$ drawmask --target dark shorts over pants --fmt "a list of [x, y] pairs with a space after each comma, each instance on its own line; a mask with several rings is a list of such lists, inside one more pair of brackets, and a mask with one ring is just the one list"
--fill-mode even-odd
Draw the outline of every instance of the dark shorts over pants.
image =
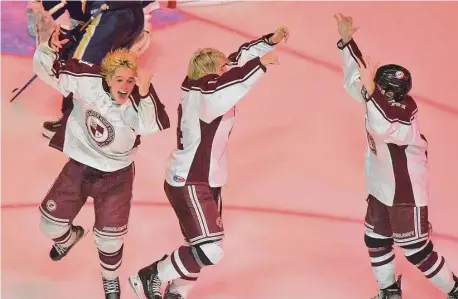
[[133, 181], [134, 179], [134, 165], [112, 172], [105, 172], [95, 169], [71, 159], [66, 164], [59, 175], [40, 206], [40, 210], [43, 216], [49, 221], [60, 225], [71, 224], [90, 195], [94, 200], [95, 220], [94, 231], [102, 236], [109, 237], [115, 237], [123, 235], [127, 232], [127, 228], [131, 205]]
[[164, 189], [169, 201], [178, 217], [181, 229], [186, 241], [191, 245], [196, 245], [206, 242], [219, 240], [224, 237], [224, 230], [221, 215], [222, 213], [221, 188], [212, 188], [207, 185], [186, 185], [182, 187], [174, 187], [165, 182]]
[[428, 207], [426, 206], [419, 207], [413, 206], [386, 206], [370, 194], [367, 199], [368, 205], [365, 220], [366, 231], [372, 232], [387, 238], [393, 238], [394, 242], [401, 246], [405, 246], [423, 241], [428, 239], [430, 227], [428, 219]]

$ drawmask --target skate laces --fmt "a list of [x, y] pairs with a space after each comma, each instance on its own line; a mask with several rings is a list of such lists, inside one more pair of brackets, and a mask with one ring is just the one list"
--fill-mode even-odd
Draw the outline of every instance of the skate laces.
[[448, 294], [447, 299], [458, 299], [458, 291], [457, 293], [458, 289], [456, 288], [455, 288]]
[[59, 255], [63, 255], [67, 252], [68, 248], [66, 247], [64, 247], [58, 244], [54, 244], [53, 246], [56, 250]]
[[162, 283], [157, 274], [153, 274], [149, 280], [148, 281], [148, 288], [152, 294], [153, 295], [155, 295], [160, 294], [160, 290]]
[[400, 298], [399, 295], [399, 289], [391, 288], [393, 289], [387, 289], [379, 290], [378, 294], [374, 297], [370, 299], [389, 299], [393, 297], [391, 296], [397, 296], [393, 298]]
[[168, 292], [170, 293], [166, 293], [164, 296], [164, 299], [183, 299], [185, 298], [180, 295], [182, 294], [174, 293]]
[[103, 277], [103, 282], [105, 293], [118, 293], [119, 291], [119, 284], [117, 279], [113, 280], [108, 280], [104, 278]]

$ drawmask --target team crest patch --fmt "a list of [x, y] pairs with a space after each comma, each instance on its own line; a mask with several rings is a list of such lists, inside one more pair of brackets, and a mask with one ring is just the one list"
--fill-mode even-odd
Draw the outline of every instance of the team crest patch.
[[57, 206], [55, 202], [56, 201], [50, 200], [49, 199], [46, 203], [46, 209], [51, 212], [55, 211], [57, 207]]
[[400, 71], [396, 71], [395, 73], [395, 77], [398, 79], [403, 79], [405, 76], [404, 72]]
[[112, 125], [101, 115], [97, 112], [89, 109], [86, 113], [86, 124], [90, 137], [96, 142], [98, 146], [103, 147], [107, 146], [113, 142], [115, 137], [115, 131]]

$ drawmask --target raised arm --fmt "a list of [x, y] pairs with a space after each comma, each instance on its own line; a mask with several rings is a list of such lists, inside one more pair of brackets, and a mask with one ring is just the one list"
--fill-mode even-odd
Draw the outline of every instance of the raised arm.
[[128, 116], [126, 120], [133, 130], [139, 135], [145, 135], [152, 134], [156, 132], [164, 130], [170, 127], [170, 122], [164, 106], [161, 102], [152, 84], [150, 84], [148, 92], [146, 96], [142, 96], [137, 92], [133, 91], [132, 95], [134, 100], [133, 107], [136, 112]]
[[289, 32], [288, 28], [284, 27], [280, 27], [273, 33], [267, 34], [258, 39], [242, 44], [236, 52], [231, 53], [228, 57], [231, 65], [238, 66], [242, 66], [248, 61], [256, 57], [260, 57], [270, 51], [274, 49], [275, 45], [279, 43], [284, 39], [286, 41], [289, 36]]
[[51, 48], [47, 43], [43, 43], [37, 47], [33, 57], [33, 67], [34, 71], [40, 79], [49, 85], [56, 89], [65, 96], [71, 93], [76, 91], [77, 87], [77, 81], [68, 76], [64, 74], [61, 74], [63, 70], [63, 66], [58, 60], [58, 53]]
[[[182, 90], [192, 93], [199, 93], [200, 99], [200, 116], [203, 121], [209, 123], [216, 118], [225, 114], [233, 107], [247, 94], [250, 89], [259, 79], [266, 70], [266, 67], [261, 63], [261, 59], [258, 57], [249, 61], [244, 65], [240, 67], [235, 67], [220, 76], [214, 75], [214, 78], [204, 78], [204, 82], [201, 80], [193, 81], [185, 80], [182, 86]], [[274, 53], [268, 53], [263, 59], [268, 55]]]
[[361, 52], [352, 37], [354, 33], [359, 29], [353, 25], [353, 19], [349, 16], [345, 16], [339, 13], [339, 14], [334, 15], [341, 38], [337, 44], [337, 47], [341, 50], [342, 62], [342, 67], [344, 75], [344, 87], [349, 94], [356, 100], [364, 104], [364, 99], [361, 94], [362, 88], [362, 84], [359, 77], [358, 65], [357, 58], [364, 63]]
[[56, 89], [65, 96], [73, 93], [75, 99], [81, 99], [85, 101], [90, 101], [94, 100], [99, 96], [102, 89], [102, 80], [100, 74], [100, 70], [99, 66], [89, 64], [73, 59], [65, 62], [59, 61], [59, 50], [66, 41], [59, 41], [58, 36], [58, 30], [51, 37], [48, 42], [38, 46], [34, 54], [33, 61], [33, 68], [38, 77], [46, 83]]
[[357, 59], [358, 59], [364, 63], [361, 52], [358, 47], [356, 43], [353, 39], [346, 43], [344, 43], [342, 39], [336, 44], [341, 51], [342, 57], [342, 67], [344, 75], [344, 87], [347, 92], [356, 100], [363, 103], [364, 101], [362, 94], [361, 95], [363, 86], [360, 79], [360, 75], [358, 70], [358, 66]]

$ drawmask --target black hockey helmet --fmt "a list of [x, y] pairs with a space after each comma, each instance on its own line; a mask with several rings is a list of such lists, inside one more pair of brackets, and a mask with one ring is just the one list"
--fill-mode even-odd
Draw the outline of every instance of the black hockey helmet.
[[412, 80], [410, 72], [405, 68], [399, 65], [391, 64], [387, 64], [389, 65], [384, 65], [378, 68], [375, 77], [375, 81], [381, 89], [383, 93], [389, 100], [393, 100], [397, 102], [404, 100], [406, 96], [410, 91], [412, 87]]

